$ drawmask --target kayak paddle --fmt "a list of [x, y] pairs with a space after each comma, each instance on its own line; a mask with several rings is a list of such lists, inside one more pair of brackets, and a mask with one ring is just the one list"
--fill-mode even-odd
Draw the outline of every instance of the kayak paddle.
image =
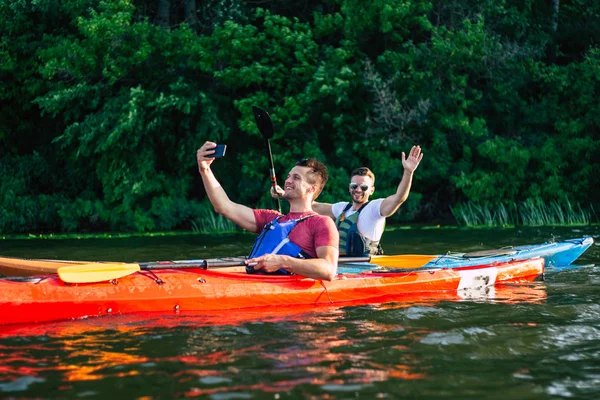
[[[252, 106], [253, 111], [257, 127], [264, 138], [268, 153], [268, 157], [270, 166], [270, 175], [272, 187], [276, 188], [277, 185], [271, 148], [270, 143], [270, 138], [272, 138], [274, 134], [273, 124], [269, 114], [264, 110], [256, 106]], [[281, 214], [281, 204], [280, 199], [279, 197], [276, 198], [277, 202], [278, 210]]]
[[[93, 263], [62, 267], [58, 268], [57, 273], [62, 281], [68, 283], [89, 283], [107, 281], [120, 278], [144, 270], [171, 269], [210, 269], [240, 266], [246, 266], [242, 258], [228, 260], [200, 260], [188, 262], [128, 263]], [[438, 256], [418, 255], [398, 255], [392, 256], [352, 257], [340, 257], [338, 264], [353, 263], [370, 263], [378, 266], [392, 268], [420, 268]]]
[[[403, 255], [390, 255], [392, 256], [379, 255], [371, 256], [369, 263], [383, 267], [404, 269], [405, 268], [418, 268], [439, 257], [434, 255], [405, 254]], [[340, 260], [343, 260], [347, 257], [341, 257]]]

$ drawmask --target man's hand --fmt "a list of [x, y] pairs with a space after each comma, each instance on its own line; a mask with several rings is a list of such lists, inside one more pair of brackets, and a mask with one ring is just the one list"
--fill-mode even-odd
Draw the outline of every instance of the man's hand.
[[283, 188], [282, 188], [278, 185], [275, 186], [277, 187], [271, 187], [270, 192], [272, 197], [275, 198], [282, 198], [284, 194], [285, 193]]
[[284, 256], [279, 255], [275, 254], [267, 254], [265, 255], [246, 260], [246, 264], [253, 265], [255, 270], [262, 270], [265, 272], [270, 273], [275, 272], [282, 268], [286, 269], [284, 263]]
[[201, 148], [197, 150], [197, 161], [200, 174], [201, 173], [209, 169], [215, 158], [210, 155], [214, 154], [217, 143], [206, 141]]
[[416, 170], [419, 164], [423, 157], [423, 152], [422, 154], [420, 146], [413, 146], [410, 152], [408, 157], [406, 157], [404, 152], [402, 152], [402, 163], [404, 170], [412, 173]]

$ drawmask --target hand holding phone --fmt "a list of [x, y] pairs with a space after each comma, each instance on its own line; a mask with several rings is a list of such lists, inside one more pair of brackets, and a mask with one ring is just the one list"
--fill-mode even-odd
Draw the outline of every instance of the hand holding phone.
[[227, 146], [224, 144], [217, 144], [217, 145], [214, 149], [215, 151], [213, 155], [212, 153], [212, 157], [216, 158], [220, 158], [224, 156], [226, 151]]

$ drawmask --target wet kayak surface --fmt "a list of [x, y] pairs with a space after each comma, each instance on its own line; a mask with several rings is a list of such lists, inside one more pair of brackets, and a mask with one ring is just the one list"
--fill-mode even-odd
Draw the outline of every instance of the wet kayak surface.
[[[578, 228], [537, 228], [502, 230], [394, 230], [385, 234], [383, 243], [386, 253], [438, 254], [448, 251], [467, 252], [591, 235], [596, 241], [571, 268], [547, 268], [545, 281], [490, 290], [472, 298], [445, 297], [422, 299], [411, 297], [380, 305], [274, 307], [268, 310], [238, 312], [234, 310], [209, 313], [138, 314], [0, 328], [0, 397], [25, 398], [100, 398], [104, 397], [139, 398], [201, 397], [215, 399], [276, 398], [500, 398], [598, 398], [600, 366], [600, 227]], [[241, 235], [218, 240], [199, 237], [69, 241], [0, 241], [0, 254], [17, 257], [95, 260], [125, 261], [204, 258], [244, 254], [252, 243], [252, 237]]]

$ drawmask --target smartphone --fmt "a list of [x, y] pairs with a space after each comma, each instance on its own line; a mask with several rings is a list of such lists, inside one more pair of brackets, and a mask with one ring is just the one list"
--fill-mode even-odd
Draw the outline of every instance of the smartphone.
[[213, 155], [212, 153], [212, 157], [217, 158], [223, 157], [225, 155], [227, 146], [224, 144], [218, 144], [214, 149], [215, 151]]

